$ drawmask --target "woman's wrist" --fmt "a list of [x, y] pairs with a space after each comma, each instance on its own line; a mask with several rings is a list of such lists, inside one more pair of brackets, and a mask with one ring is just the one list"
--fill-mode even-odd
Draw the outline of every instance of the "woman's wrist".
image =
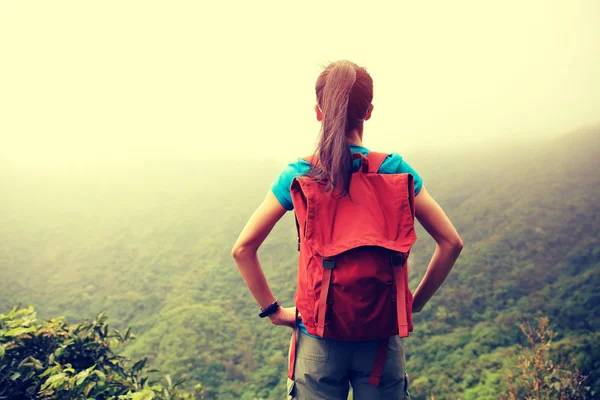
[[276, 321], [279, 319], [282, 309], [282, 307], [278, 307], [273, 313], [268, 316], [269, 320], [274, 323]]
[[412, 311], [413, 313], [417, 313], [423, 310], [424, 305], [420, 305], [417, 303], [413, 303], [412, 307]]
[[424, 307], [428, 300], [423, 298], [423, 293], [418, 287], [414, 294], [412, 308], [412, 312], [418, 312], [422, 311], [423, 307]]
[[260, 318], [269, 317], [275, 313], [277, 312], [280, 307], [279, 301], [275, 300], [265, 308], [260, 308], [259, 316]]

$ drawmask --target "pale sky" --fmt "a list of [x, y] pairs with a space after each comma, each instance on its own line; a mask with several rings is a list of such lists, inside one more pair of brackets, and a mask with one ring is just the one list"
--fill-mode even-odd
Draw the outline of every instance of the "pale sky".
[[177, 157], [222, 159], [238, 156], [287, 160], [310, 153], [316, 141], [319, 125], [314, 116], [314, 84], [323, 64], [345, 58], [366, 67], [374, 79], [374, 113], [365, 126], [364, 144], [374, 150], [413, 153], [425, 148], [512, 141], [536, 135], [549, 137], [600, 121], [600, 1], [455, 1], [449, 2], [253, 1], [4, 1], [0, 5], [0, 157], [33, 167], [74, 160], [143, 158], [156, 159]]

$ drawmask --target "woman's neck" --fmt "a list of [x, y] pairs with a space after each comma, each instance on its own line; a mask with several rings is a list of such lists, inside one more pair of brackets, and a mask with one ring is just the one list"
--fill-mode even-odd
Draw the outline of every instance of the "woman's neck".
[[350, 145], [361, 146], [362, 146], [362, 141], [363, 131], [362, 127], [353, 130], [349, 132], [347, 136], [347, 140]]

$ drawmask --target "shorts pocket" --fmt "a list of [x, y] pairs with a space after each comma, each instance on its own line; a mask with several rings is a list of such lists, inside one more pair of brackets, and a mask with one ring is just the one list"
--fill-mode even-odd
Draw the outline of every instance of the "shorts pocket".
[[404, 342], [403, 338], [402, 338], [397, 335], [389, 338], [388, 347], [388, 354], [394, 356], [403, 357], [405, 356], [404, 349]]
[[330, 345], [329, 340], [311, 337], [301, 332], [298, 336], [297, 350], [296, 357], [299, 359], [311, 361], [319, 363], [326, 363], [329, 358], [329, 347]]

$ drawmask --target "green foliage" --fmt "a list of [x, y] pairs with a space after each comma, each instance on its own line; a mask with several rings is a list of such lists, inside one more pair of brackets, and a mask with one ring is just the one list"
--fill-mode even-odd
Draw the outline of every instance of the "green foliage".
[[124, 344], [135, 337], [128, 328], [123, 334], [117, 330], [109, 331], [106, 314], [101, 313], [94, 320], [70, 325], [66, 323], [62, 317], [39, 322], [33, 307], [19, 309], [15, 307], [7, 314], [0, 314], [0, 349], [2, 349], [0, 360], [0, 399], [84, 399], [93, 398], [145, 400], [154, 399], [202, 399], [202, 386], [197, 387], [195, 395], [177, 389], [184, 381], [173, 382], [168, 374], [165, 378], [167, 385], [163, 387], [155, 381], [149, 378], [145, 359], [141, 359], [130, 366], [128, 360], [114, 353], [115, 348]]
[[[233, 243], [283, 163], [222, 161], [217, 166], [191, 162], [146, 164], [138, 175], [125, 167], [112, 174], [104, 166], [92, 177], [92, 165], [84, 174], [50, 171], [23, 178], [18, 174], [0, 174], [3, 185], [0, 220], [0, 309], [8, 309], [15, 303], [33, 304], [42, 316], [66, 315], [66, 321], [79, 321], [104, 309], [111, 314], [111, 324], [121, 330], [130, 325], [139, 337], [125, 347], [114, 347], [115, 354], [136, 359], [147, 357], [149, 363], [188, 381], [181, 386], [193, 390], [192, 382], [202, 382], [206, 399], [280, 399], [285, 391], [286, 363], [290, 332], [256, 317], [256, 305], [246, 288], [229, 253]], [[405, 342], [412, 398], [426, 400], [434, 393], [437, 399], [495, 399], [508, 391], [503, 374], [510, 362], [505, 353], [528, 343], [516, 323], [548, 315], [557, 334], [550, 352], [554, 361], [573, 353], [590, 389], [600, 393], [600, 226], [600, 158], [600, 130], [514, 148], [480, 149], [478, 153], [461, 150], [416, 154], [406, 158], [424, 178], [425, 185], [452, 220], [466, 245], [448, 280], [421, 313], [414, 316], [415, 330]], [[270, 234], [258, 253], [270, 285], [279, 300], [288, 305], [293, 301], [297, 258], [294, 217], [289, 212]], [[410, 257], [410, 286], [414, 290], [424, 274], [435, 245], [424, 230], [418, 227], [418, 240]]]
[[594, 395], [590, 388], [584, 385], [587, 377], [583, 376], [575, 364], [575, 360], [568, 364], [556, 364], [550, 357], [549, 351], [551, 347], [553, 338], [557, 335], [549, 327], [548, 318], [543, 317], [539, 319], [537, 327], [527, 323], [520, 323], [519, 327], [527, 338], [528, 348], [520, 346], [520, 353], [516, 358], [516, 368], [510, 368], [505, 380], [509, 392], [503, 399], [510, 400], [525, 399], [530, 400], [548, 399], [567, 400], [586, 399]]

